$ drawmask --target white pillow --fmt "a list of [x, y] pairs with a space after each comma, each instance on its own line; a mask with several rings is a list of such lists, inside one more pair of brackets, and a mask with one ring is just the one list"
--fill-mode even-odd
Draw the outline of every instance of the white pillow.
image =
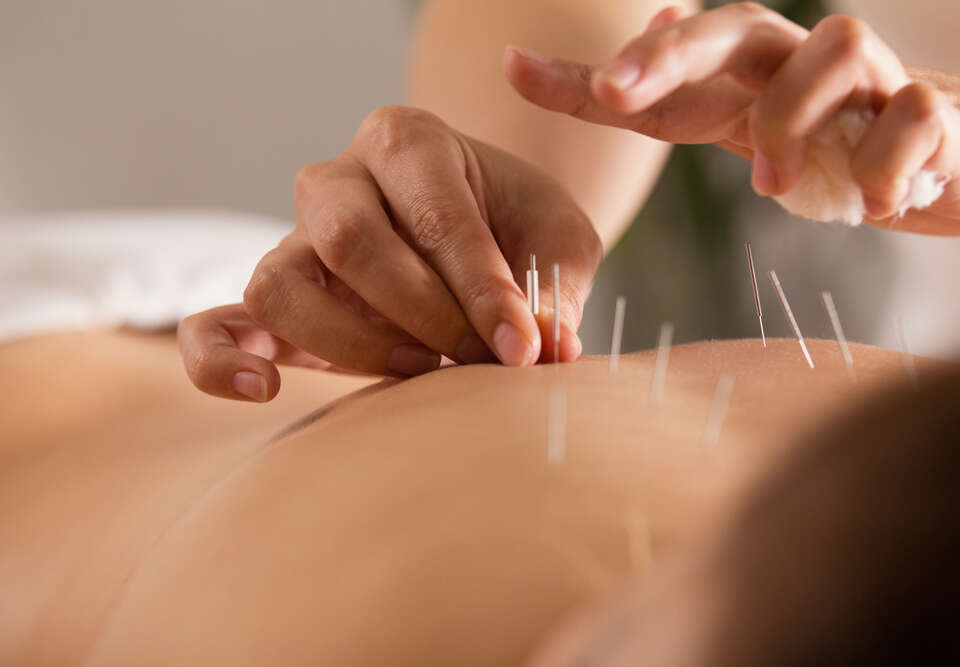
[[0, 219], [0, 340], [58, 329], [121, 325], [147, 329], [170, 327], [187, 315], [214, 306], [238, 302], [255, 265], [292, 228], [292, 224], [265, 217], [214, 211], [53, 213]]

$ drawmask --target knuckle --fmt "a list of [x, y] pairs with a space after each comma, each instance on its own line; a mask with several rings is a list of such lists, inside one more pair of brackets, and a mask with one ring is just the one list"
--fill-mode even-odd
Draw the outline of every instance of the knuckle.
[[835, 58], [846, 59], [857, 57], [863, 54], [867, 49], [871, 36], [871, 31], [866, 24], [852, 16], [839, 14], [826, 17], [816, 26], [812, 34], [823, 40]]
[[592, 96], [590, 92], [593, 78], [594, 68], [588, 65], [579, 63], [573, 66], [573, 75], [578, 83], [577, 90], [578, 92], [571, 105], [568, 113], [572, 116], [578, 118], [584, 118], [593, 101]]
[[212, 364], [209, 351], [205, 350], [200, 350], [186, 365], [187, 374], [195, 386], [199, 389], [206, 391], [212, 388], [213, 372]]
[[195, 353], [187, 343], [188, 339], [193, 339], [195, 330], [199, 327], [201, 314], [194, 314], [182, 319], [177, 328], [177, 336], [184, 362], [184, 366], [188, 376], [196, 387], [203, 389], [204, 378], [208, 375], [205, 371], [209, 364], [206, 350], [202, 347]]
[[321, 260], [333, 273], [339, 273], [367, 260], [370, 254], [367, 245], [367, 236], [364, 232], [365, 221], [357, 212], [339, 211], [327, 215], [315, 233], [314, 245]]
[[461, 304], [468, 314], [484, 310], [493, 310], [504, 296], [511, 289], [511, 285], [506, 283], [504, 279], [495, 276], [487, 275], [472, 281], [465, 287], [460, 297]]
[[687, 47], [687, 32], [683, 25], [671, 25], [655, 34], [648, 46], [644, 48], [644, 58], [649, 61], [661, 63], [661, 67], [671, 67], [674, 63], [683, 61]]
[[411, 197], [409, 212], [411, 231], [411, 238], [415, 246], [430, 256], [442, 254], [449, 245], [455, 228], [453, 206], [432, 196], [422, 194]]
[[424, 110], [411, 107], [392, 105], [377, 109], [366, 117], [362, 123], [357, 135], [361, 141], [370, 142], [385, 156], [395, 155], [412, 145], [423, 141], [443, 125], [441, 120], [436, 116]]
[[244, 307], [250, 317], [257, 323], [263, 325], [273, 321], [289, 306], [290, 296], [288, 282], [284, 271], [280, 266], [272, 264], [258, 266], [244, 292], [243, 299]]
[[199, 313], [195, 313], [184, 318], [177, 324], [177, 339], [182, 344], [192, 335], [193, 331], [197, 328]]
[[727, 11], [751, 18], [767, 18], [774, 12], [759, 2], [737, 2], [724, 6]]
[[294, 203], [298, 209], [304, 209], [313, 196], [317, 184], [326, 177], [332, 166], [333, 161], [315, 163], [307, 166], [300, 169], [297, 173], [294, 180]]

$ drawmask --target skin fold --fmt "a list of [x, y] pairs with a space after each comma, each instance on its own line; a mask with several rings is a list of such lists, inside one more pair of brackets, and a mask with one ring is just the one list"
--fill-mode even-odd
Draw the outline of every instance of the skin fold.
[[[573, 364], [519, 368], [484, 365], [449, 368], [396, 384], [325, 372], [293, 370], [278, 401], [259, 407], [206, 397], [192, 389], [176, 367], [177, 350], [171, 338], [94, 332], [43, 337], [0, 346], [0, 371], [22, 391], [3, 408], [7, 434], [0, 456], [0, 586], [7, 593], [0, 609], [0, 662], [22, 664], [246, 664], [441, 665], [518, 664], [530, 656], [545, 635], [579, 606], [644, 577], [692, 548], [722, 517], [754, 471], [818, 424], [856, 404], [869, 389], [903, 377], [899, 353], [855, 344], [856, 381], [849, 378], [835, 342], [809, 340], [817, 370], [807, 369], [795, 340], [773, 340], [765, 351], [756, 340], [692, 344], [672, 348], [663, 405], [647, 406], [654, 351], [623, 356], [613, 377], [606, 358], [590, 357]], [[557, 467], [546, 463], [547, 394], [556, 385], [567, 394], [566, 461]], [[705, 450], [701, 440], [718, 375], [735, 373], [735, 389], [717, 448]], [[921, 376], [946, 364], [917, 358]]]

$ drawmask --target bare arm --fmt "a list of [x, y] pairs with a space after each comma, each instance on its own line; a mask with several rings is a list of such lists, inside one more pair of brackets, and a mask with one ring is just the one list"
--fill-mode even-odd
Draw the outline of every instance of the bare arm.
[[[603, 62], [642, 30], [666, 0], [604, 0], [586, 3], [579, 0], [430, 0], [425, 4], [412, 57], [407, 101], [437, 114], [457, 129], [507, 150], [539, 166], [562, 182], [595, 224], [607, 250], [615, 244], [656, 182], [670, 146], [620, 129], [594, 126], [542, 110], [523, 100], [508, 84], [501, 70], [501, 58], [507, 44], [523, 44], [547, 54], [573, 54], [585, 62]], [[671, 3], [692, 10], [698, 3], [694, 0]]]

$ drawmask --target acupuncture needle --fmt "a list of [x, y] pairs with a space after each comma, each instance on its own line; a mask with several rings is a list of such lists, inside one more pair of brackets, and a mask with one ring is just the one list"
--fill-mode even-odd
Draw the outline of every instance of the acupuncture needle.
[[611, 344], [611, 350], [609, 362], [609, 370], [611, 374], [617, 373], [619, 362], [619, 356], [621, 351], [624, 322], [626, 299], [622, 296], [618, 296], [616, 300], [614, 321]]
[[674, 330], [674, 326], [672, 322], [664, 322], [661, 327], [659, 336], [657, 353], [650, 391], [649, 398], [650, 405], [659, 405], [663, 397], [665, 381], [670, 351]]
[[559, 387], [551, 387], [548, 396], [548, 428], [547, 437], [548, 447], [547, 454], [548, 464], [558, 465], [564, 462], [565, 458], [566, 395], [565, 391]]
[[810, 355], [803, 337], [783, 289], [775, 271], [771, 269], [768, 274], [775, 289], [781, 305], [798, 341], [804, 356], [808, 364], [811, 369], [816, 368]]
[[851, 352], [841, 324], [831, 291], [822, 291], [821, 297], [829, 318], [837, 340], [845, 364], [852, 378], [856, 381], [856, 373]]
[[530, 253], [530, 268], [526, 272], [527, 294], [526, 292], [528, 306], [535, 316], [539, 315], [539, 276], [536, 267], [536, 254]]
[[718, 442], [734, 385], [734, 376], [725, 372], [718, 379], [712, 403], [703, 435], [703, 443], [710, 447], [716, 446]]
[[756, 315], [757, 315], [759, 322], [763, 349], [767, 347], [765, 336], [762, 313], [761, 303], [753, 256], [750, 241], [745, 244], [745, 251], [750, 275], [754, 298]]
[[532, 292], [532, 311], [535, 316], [539, 315], [539, 277], [536, 265], [536, 255], [531, 253], [530, 257]]
[[559, 290], [559, 264], [554, 263], [552, 267], [553, 277], [553, 304], [554, 312], [553, 325], [554, 363], [559, 363], [560, 345], [560, 328], [559, 307], [560, 303]]
[[903, 365], [913, 389], [918, 389], [918, 375], [915, 361], [910, 351], [908, 342], [902, 319], [898, 317], [896, 320], [897, 335], [901, 351], [901, 357]]
[[526, 294], [528, 307], [532, 313], [533, 311], [533, 295], [532, 276], [532, 272], [528, 269], [526, 272]]

